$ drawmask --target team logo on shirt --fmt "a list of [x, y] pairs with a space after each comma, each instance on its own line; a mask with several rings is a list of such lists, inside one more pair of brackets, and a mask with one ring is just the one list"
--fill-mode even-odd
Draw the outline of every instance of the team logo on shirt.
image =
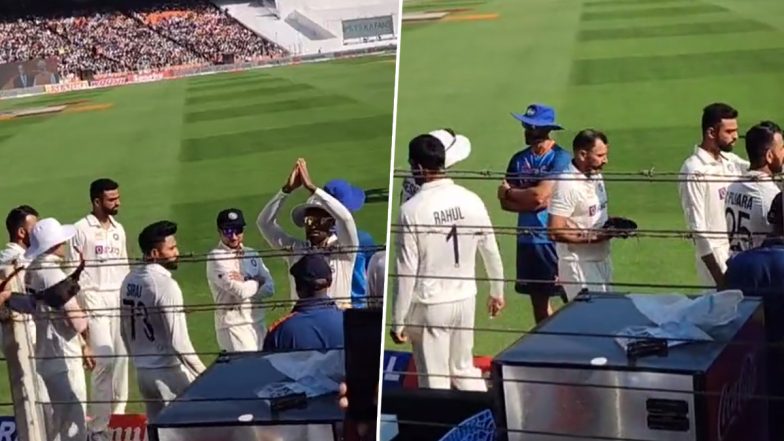
[[119, 234], [115, 233], [113, 234], [113, 238], [115, 241], [119, 241], [120, 237], [119, 238]]
[[723, 187], [719, 189], [719, 194], [720, 200], [724, 200], [726, 197], [727, 192], [727, 188], [725, 187]]
[[596, 214], [597, 210], [597, 205], [593, 205], [589, 207], [589, 216], [593, 216]]

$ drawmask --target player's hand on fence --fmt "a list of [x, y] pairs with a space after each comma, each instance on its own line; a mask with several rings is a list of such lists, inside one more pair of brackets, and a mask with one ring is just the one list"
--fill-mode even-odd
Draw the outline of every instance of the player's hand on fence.
[[505, 299], [502, 297], [497, 297], [489, 296], [487, 304], [489, 316], [492, 318], [496, 317], [505, 307]]
[[300, 174], [300, 170], [299, 161], [297, 161], [294, 166], [287, 180], [282, 189], [283, 193], [290, 193], [302, 185], [302, 180]]
[[405, 334], [405, 330], [395, 331], [397, 330], [391, 330], [390, 333], [392, 340], [397, 344], [403, 344], [407, 342], [409, 337]]
[[96, 365], [96, 361], [93, 353], [88, 344], [82, 345], [83, 366], [85, 370], [92, 371]]
[[301, 179], [302, 179], [302, 185], [311, 192], [315, 192], [316, 188], [311, 179], [309, 173], [305, 159], [301, 158], [298, 161]]

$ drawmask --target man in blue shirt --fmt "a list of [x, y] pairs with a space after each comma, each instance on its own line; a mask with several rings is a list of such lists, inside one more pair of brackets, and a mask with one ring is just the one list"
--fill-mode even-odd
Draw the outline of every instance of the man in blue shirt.
[[304, 256], [291, 267], [290, 272], [294, 279], [299, 299], [290, 313], [271, 325], [264, 341], [263, 351], [320, 350], [344, 348], [343, 313], [328, 295], [327, 290], [332, 282], [332, 271], [326, 259], [318, 254], [309, 254]]
[[558, 145], [550, 136], [551, 131], [563, 129], [555, 121], [555, 112], [553, 108], [542, 104], [530, 104], [524, 114], [512, 114], [523, 125], [526, 148], [512, 156], [508, 166], [506, 180], [498, 187], [498, 197], [502, 208], [507, 211], [518, 213], [518, 231], [516, 264], [517, 268], [515, 291], [531, 296], [534, 318], [537, 324], [552, 314], [550, 296], [564, 296], [562, 288], [554, 283], [558, 276], [558, 260], [554, 245], [547, 233], [548, 218], [547, 209], [554, 186], [555, 181], [545, 178], [559, 174], [569, 167], [571, 160], [570, 153]]
[[781, 423], [784, 419], [784, 379], [780, 373], [784, 364], [784, 348], [780, 347], [784, 339], [784, 210], [781, 192], [773, 198], [767, 218], [773, 229], [771, 234], [760, 246], [741, 252], [730, 259], [727, 264], [727, 270], [724, 277], [724, 289], [741, 289], [745, 296], [762, 297], [765, 319], [766, 341], [777, 346], [769, 346], [767, 357], [768, 374], [767, 378], [768, 394], [777, 398], [769, 401], [770, 439], [784, 439], [784, 428]]
[[[357, 228], [357, 233], [359, 241], [359, 247], [363, 250], [357, 252], [353, 271], [351, 293], [352, 303], [352, 307], [357, 308], [362, 308], [366, 306], [367, 288], [367, 266], [374, 252], [371, 248], [375, 245], [373, 237], [366, 231]], [[352, 185], [347, 181], [340, 179], [335, 179], [326, 183], [323, 187], [325, 191], [336, 199], [347, 209], [353, 214], [359, 211], [364, 204], [366, 197], [365, 192], [361, 189]]]

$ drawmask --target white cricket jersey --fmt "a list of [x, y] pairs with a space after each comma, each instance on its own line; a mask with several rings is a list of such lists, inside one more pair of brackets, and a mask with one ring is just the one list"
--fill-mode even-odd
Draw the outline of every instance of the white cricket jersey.
[[[216, 305], [226, 305], [215, 310], [215, 329], [222, 329], [238, 325], [257, 324], [264, 328], [264, 309], [259, 305], [253, 306], [253, 302], [258, 302], [264, 298], [274, 294], [274, 283], [269, 271], [256, 251], [251, 248], [243, 246], [241, 250], [231, 249], [220, 241], [218, 246], [209, 252], [206, 267], [208, 283]], [[230, 280], [229, 276], [233, 271], [245, 277], [245, 281]], [[264, 278], [264, 284], [260, 285], [256, 279], [260, 276]]]
[[[608, 219], [608, 199], [602, 174], [596, 174], [589, 176], [577, 169], [574, 164], [570, 164], [569, 168], [556, 180], [548, 210], [549, 214], [568, 218], [567, 227], [582, 229], [601, 229]], [[566, 261], [605, 261], [610, 255], [610, 241], [603, 241], [598, 243], [576, 244], [556, 242], [556, 251], [559, 259]]]
[[87, 264], [80, 278], [81, 292], [118, 291], [129, 271], [125, 231], [122, 225], [110, 216], [110, 223], [108, 229], [103, 228], [97, 218], [93, 214], [89, 214], [74, 224], [77, 231], [68, 248], [68, 259], [76, 265], [79, 259], [74, 247], [78, 247], [82, 252]]
[[423, 185], [418, 193], [400, 207], [399, 222], [401, 230], [396, 236], [396, 270], [398, 275], [395, 292], [393, 319], [398, 331], [402, 328], [413, 303], [430, 304], [454, 302], [477, 295], [476, 270], [476, 252], [480, 252], [489, 278], [494, 279], [490, 284], [490, 295], [498, 297], [503, 297], [503, 266], [490, 219], [484, 203], [476, 194], [456, 184], [450, 179], [440, 179]]
[[[689, 230], [702, 232], [693, 234], [698, 259], [706, 255], [711, 254], [713, 249], [721, 249], [724, 254], [729, 253], [729, 244], [725, 214], [725, 200], [727, 191], [732, 179], [740, 176], [748, 170], [749, 163], [733, 153], [722, 152], [717, 159], [699, 146], [695, 146], [694, 153], [686, 159], [680, 171], [681, 180], [678, 185], [681, 204]], [[725, 267], [725, 262], [719, 262], [720, 266]], [[720, 180], [724, 182], [715, 182]]]
[[[289, 194], [279, 191], [260, 213], [257, 219], [257, 225], [262, 235], [271, 247], [279, 249], [284, 248], [296, 251], [309, 250], [317, 250], [306, 240], [295, 238], [284, 231], [278, 222], [278, 215]], [[336, 199], [318, 187], [314, 194], [315, 199], [320, 202], [335, 220], [335, 233], [328, 243], [327, 251], [331, 245], [353, 249], [360, 247], [355, 222], [351, 213]], [[340, 304], [351, 305], [350, 299], [354, 265], [356, 258], [356, 252], [341, 252], [325, 255], [333, 272], [333, 281], [328, 293], [330, 297], [341, 299], [336, 302]], [[291, 294], [291, 299], [298, 299], [293, 277], [289, 275]], [[289, 268], [300, 259], [302, 255], [285, 256]]]
[[385, 282], [386, 258], [386, 250], [374, 253], [368, 263], [367, 272], [367, 283], [368, 281], [367, 293], [368, 297], [374, 297], [383, 298], [384, 294]]
[[406, 202], [410, 199], [420, 190], [420, 186], [417, 184], [412, 176], [408, 176], [403, 179], [402, 186], [400, 197], [400, 203], [401, 205]]
[[[79, 335], [84, 328], [76, 329], [71, 323], [62, 309], [56, 310], [47, 306], [42, 302], [37, 302], [35, 319], [36, 335], [35, 352], [39, 373], [44, 376], [68, 371], [67, 360], [63, 358], [55, 359], [41, 359], [45, 357], [82, 357], [81, 342]], [[67, 277], [67, 273], [62, 269], [63, 259], [53, 254], [44, 254], [33, 261], [27, 268], [25, 277], [28, 291], [37, 292], [48, 288], [62, 281]], [[66, 305], [77, 308], [76, 298], [71, 298]]]
[[774, 197], [781, 191], [770, 175], [759, 171], [752, 170], [745, 173], [744, 178], [757, 179], [753, 181], [738, 181], [729, 185], [725, 202], [725, 210], [726, 228], [729, 233], [730, 249], [733, 254], [761, 245], [765, 238], [765, 234], [772, 232], [773, 227], [767, 222], [767, 215]]
[[121, 290], [121, 333], [134, 365], [138, 369], [146, 369], [170, 367], [181, 364], [198, 374], [206, 369], [193, 348], [188, 331], [186, 317], [183, 307], [184, 300], [179, 285], [172, 277], [170, 272], [157, 263], [134, 267], [124, 281]]

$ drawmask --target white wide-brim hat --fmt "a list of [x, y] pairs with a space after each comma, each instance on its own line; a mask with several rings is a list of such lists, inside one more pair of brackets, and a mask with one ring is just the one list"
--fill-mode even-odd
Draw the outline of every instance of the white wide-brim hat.
[[471, 142], [466, 136], [459, 134], [452, 135], [450, 132], [444, 129], [439, 129], [428, 133], [438, 139], [439, 139], [445, 148], [445, 168], [449, 168], [458, 163], [468, 158], [471, 152]]
[[320, 203], [314, 196], [311, 196], [303, 203], [296, 206], [292, 209], [291, 216], [292, 221], [296, 226], [300, 228], [304, 227], [304, 219], [306, 211], [311, 208], [317, 208], [329, 212], [326, 208], [324, 204]]
[[32, 230], [30, 240], [31, 244], [24, 254], [25, 259], [33, 260], [55, 246], [68, 241], [76, 234], [76, 228], [72, 225], [61, 225], [60, 222], [53, 218], [46, 218], [37, 222]]

